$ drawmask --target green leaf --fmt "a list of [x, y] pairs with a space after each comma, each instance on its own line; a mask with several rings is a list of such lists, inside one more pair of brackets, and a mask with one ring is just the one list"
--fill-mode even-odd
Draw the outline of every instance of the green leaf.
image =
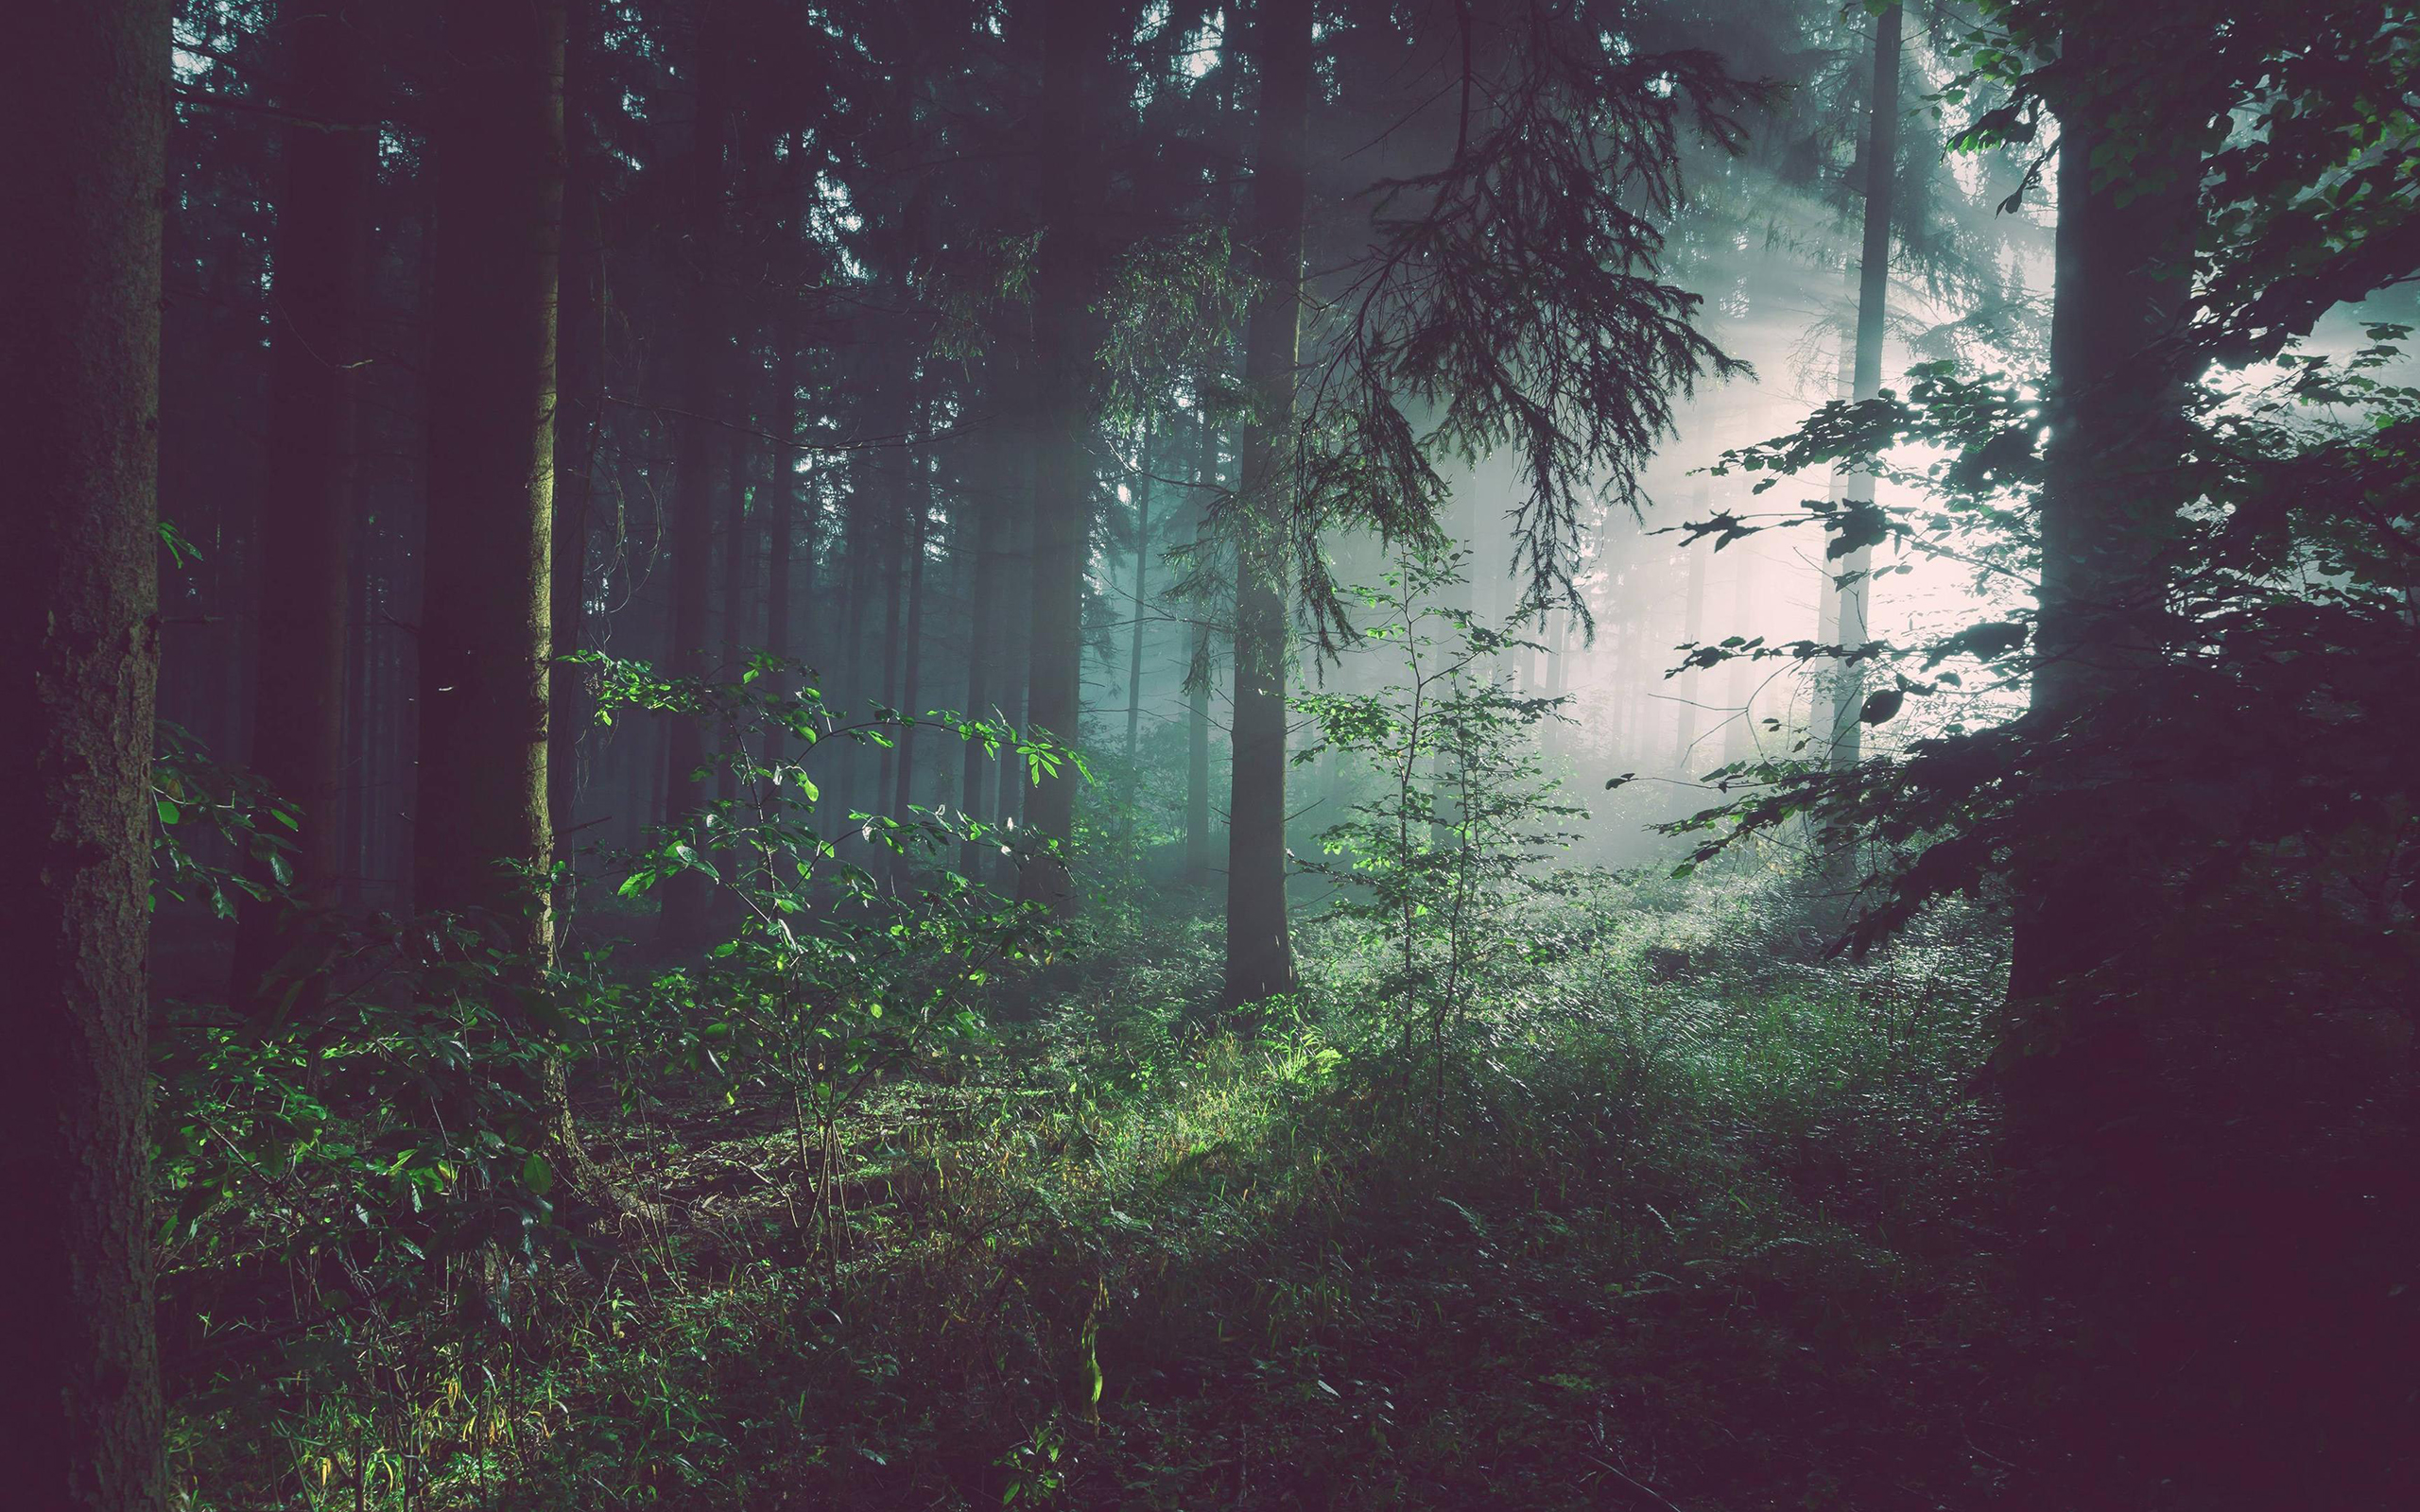
[[522, 1183], [533, 1194], [544, 1195], [551, 1189], [554, 1179], [550, 1167], [542, 1155], [532, 1151], [524, 1162], [521, 1173]]

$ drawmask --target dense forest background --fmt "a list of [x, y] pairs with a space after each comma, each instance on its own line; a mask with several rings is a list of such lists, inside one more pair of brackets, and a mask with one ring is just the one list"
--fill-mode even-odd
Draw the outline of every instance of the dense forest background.
[[34, 1504], [106, 1508], [638, 1506], [2390, 1507], [2420, 1501], [2416, 1170], [2420, 390], [2406, 354], [2420, 262], [2420, 13], [2404, 4], [1830, 0], [36, 0], [7, 103], [6, 363], [19, 541], [7, 560], [6, 959], [26, 1009], [6, 1070], [6, 1181], [34, 1280], [8, 1390]]

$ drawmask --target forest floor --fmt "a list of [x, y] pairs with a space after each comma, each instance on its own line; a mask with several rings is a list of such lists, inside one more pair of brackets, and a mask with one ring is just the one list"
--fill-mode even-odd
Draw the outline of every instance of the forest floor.
[[1616, 1507], [1712, 1509], [2020, 1505], [2045, 1472], [2025, 1325], [2009, 1310], [1990, 1122], [1973, 1094], [2001, 971], [1990, 919], [1955, 918], [1865, 966], [1818, 962], [1754, 886], [1710, 897], [1641, 885], [1599, 906], [1523, 1002], [1482, 1005], [1446, 1087], [1408, 1086], [1391, 1034], [1355, 1025], [1351, 948], [1311, 933], [1305, 1006], [1281, 1021], [1234, 1024], [1210, 1014], [1216, 931], [1198, 919], [1128, 919], [1037, 987], [1027, 1013], [979, 1057], [886, 1089], [842, 1126], [836, 1199], [821, 1210], [787, 1104], [664, 1093], [638, 1114], [588, 1107], [591, 1144], [616, 1177], [674, 1215], [602, 1219], [499, 1304], [509, 1329], [466, 1322], [364, 1346], [371, 1367], [349, 1385], [286, 1391], [274, 1436], [236, 1446], [189, 1411], [180, 1441], [195, 1505], [336, 1505], [916, 1507]]

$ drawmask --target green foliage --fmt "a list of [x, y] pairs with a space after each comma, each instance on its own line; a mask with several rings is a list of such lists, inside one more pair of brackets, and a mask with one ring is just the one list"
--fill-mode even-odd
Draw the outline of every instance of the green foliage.
[[[328, 1494], [340, 1461], [356, 1498], [401, 1505], [428, 1496], [429, 1457], [458, 1433], [466, 1469], [482, 1475], [500, 1441], [552, 1431], [544, 1417], [497, 1411], [493, 1361], [525, 1368], [548, 1269], [587, 1251], [605, 1199], [570, 1123], [562, 1087], [573, 1063], [612, 1066], [633, 1110], [669, 1077], [728, 1108], [771, 1091], [786, 1105], [800, 1173], [834, 1264], [844, 1238], [837, 1129], [841, 1117], [888, 1077], [988, 1042], [984, 1005], [992, 983], [1047, 949], [1046, 920], [930, 863], [969, 840], [1012, 849], [1008, 835], [958, 815], [852, 816], [866, 854], [851, 859], [817, 831], [809, 760], [831, 740], [888, 741], [908, 725], [945, 730], [1044, 773], [1081, 760], [1066, 749], [980, 720], [876, 711], [854, 726], [833, 720], [816, 692], [782, 689], [801, 669], [760, 657], [733, 683], [665, 680], [639, 664], [588, 658], [601, 719], [636, 707], [713, 719], [740, 794], [620, 862], [618, 893], [633, 899], [682, 869], [705, 871], [735, 907], [733, 932], [695, 961], [632, 972], [600, 950], [572, 961], [525, 959], [481, 919], [355, 917], [304, 909], [285, 889], [286, 810], [254, 780], [215, 767], [180, 731], [164, 731], [157, 774], [162, 885], [229, 913], [236, 891], [288, 908], [297, 947], [275, 975], [287, 986], [247, 1019], [208, 1004], [168, 1004], [156, 1041], [164, 1289], [188, 1328], [169, 1342], [172, 1362], [188, 1375], [188, 1455], [201, 1466], [225, 1463], [214, 1432], [293, 1445], [305, 1495]], [[210, 862], [186, 836], [206, 823], [216, 847], [257, 859], [267, 881]], [[375, 1372], [416, 1382], [398, 1400], [371, 1386]], [[528, 877], [529, 907], [561, 889]], [[317, 987], [306, 1013], [295, 1008], [303, 983]]]
[[[1797, 523], [1824, 529], [1836, 558], [1852, 533], [1973, 569], [1985, 616], [1910, 644], [1698, 646], [1690, 664], [1710, 666], [1731, 657], [1842, 660], [1882, 668], [1898, 696], [1866, 712], [1882, 722], [1926, 704], [1938, 711], [1924, 732], [1846, 772], [1804, 760], [1745, 764], [1718, 775], [1745, 795], [1671, 827], [1702, 837], [1697, 862], [1745, 837], [1815, 825], [1832, 849], [1861, 844], [1871, 870], [1854, 939], [1868, 945], [1902, 926], [1935, 898], [1984, 888], [2026, 853], [2076, 838], [2138, 833], [2165, 868], [2208, 888], [2257, 877], [2283, 845], [2319, 854], [2368, 850], [2374, 838], [2408, 833], [2415, 802], [2397, 710], [2419, 652], [2409, 617], [2410, 511], [2401, 482], [2419, 462], [2420, 396], [2377, 374], [2397, 349], [2379, 338], [2346, 360], [2293, 354], [2267, 385], [2201, 388], [2187, 410], [2195, 448], [2172, 488], [2192, 492], [2157, 524], [2166, 592], [2127, 610], [2121, 630], [2160, 666], [2135, 699], [2051, 717], [2017, 703], [2034, 672], [2033, 411], [2004, 383], [1919, 369], [1908, 395], [1824, 408], [1790, 438], [1729, 455], [1721, 467], [1771, 472], [1758, 490], [1837, 461], [1871, 458], [1916, 495], [1913, 505], [1862, 507], [1852, 522], [1826, 501], [1810, 501], [1799, 518], [1720, 516], [1690, 528], [1729, 538]], [[1894, 471], [1878, 449], [1913, 442], [1937, 459]], [[2392, 914], [2413, 882], [2394, 870], [2377, 903]]]
[[[1081, 756], [1068, 748], [998, 724], [942, 713], [912, 717], [877, 708], [856, 723], [838, 722], [811, 684], [790, 689], [804, 668], [758, 654], [738, 680], [663, 679], [642, 665], [592, 655], [601, 721], [633, 708], [712, 721], [720, 736], [714, 758], [738, 797], [713, 801], [694, 827], [666, 829], [648, 850], [622, 859], [619, 894], [633, 897], [681, 870], [703, 871], [737, 907], [738, 927], [697, 963], [658, 973], [646, 988], [655, 1002], [649, 1022], [677, 1027], [660, 1049], [722, 1087], [729, 1101], [749, 1082], [778, 1087], [792, 1107], [802, 1179], [817, 1178], [817, 1215], [835, 1226], [833, 1144], [838, 1120], [884, 1076], [983, 1037], [982, 1000], [994, 974], [1038, 957], [1049, 948], [1046, 912], [998, 897], [936, 863], [970, 841], [1013, 852], [1011, 833], [957, 813], [919, 809], [908, 819], [858, 812], [848, 816], [868, 858], [850, 860], [815, 827], [820, 788], [807, 772], [816, 752], [837, 740], [886, 745], [909, 727], [937, 728], [1024, 763], [1036, 781], [1068, 765], [1088, 777]], [[804, 747], [795, 760], [783, 753], [788, 739]], [[821, 1155], [809, 1155], [810, 1125]]]
[[240, 895], [267, 902], [292, 882], [292, 833], [300, 826], [299, 811], [274, 795], [257, 777], [212, 763], [191, 733], [165, 720], [156, 730], [152, 780], [154, 864], [150, 903], [155, 912], [161, 900], [203, 902], [216, 919], [233, 919]]
[[1294, 756], [1303, 765], [1332, 748], [1364, 758], [1381, 776], [1380, 790], [1322, 836], [1324, 860], [1310, 868], [1341, 884], [1332, 913], [1381, 940], [1391, 963], [1372, 986], [1392, 1005], [1406, 1044], [1424, 1035], [1442, 1088], [1447, 1032], [1472, 1001], [1496, 1001], [1529, 962], [1519, 934], [1510, 927], [1526, 902], [1583, 885], [1582, 872], [1545, 865], [1574, 837], [1562, 827], [1585, 811], [1557, 799], [1557, 784], [1545, 775], [1533, 735], [1565, 700], [1517, 693], [1497, 660], [1537, 647], [1440, 600], [1464, 580], [1460, 558], [1406, 554], [1379, 586], [1358, 592], [1376, 620], [1361, 633], [1392, 663], [1392, 680], [1366, 693], [1310, 693], [1292, 701], [1317, 723], [1320, 740]]

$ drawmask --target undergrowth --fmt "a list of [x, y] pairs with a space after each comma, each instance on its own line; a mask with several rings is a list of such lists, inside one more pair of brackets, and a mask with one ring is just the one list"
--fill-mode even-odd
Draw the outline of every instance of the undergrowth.
[[1803, 947], [1779, 883], [1743, 869], [1718, 885], [1609, 881], [1598, 896], [1540, 905], [1541, 966], [1518, 1000], [1475, 1005], [1443, 1098], [1361, 1001], [1368, 962], [1312, 938], [1305, 992], [1237, 1022], [1214, 1013], [1216, 928], [1192, 918], [1115, 914], [1001, 1008], [1011, 1026], [983, 1052], [881, 1087], [838, 1133], [837, 1229], [811, 1222], [787, 1107], [668, 1082], [608, 1109], [584, 1090], [594, 1153], [670, 1216], [598, 1216], [531, 1272], [466, 1276], [460, 1315], [385, 1318], [375, 1300], [285, 1338], [235, 1340], [250, 1363], [187, 1393], [175, 1445], [188, 1506], [1654, 1506], [1700, 1508], [1973, 1503], [2012, 1490], [2031, 1452], [2000, 1404], [2021, 1386], [1992, 1279], [1999, 1249], [1983, 1107], [1967, 1090], [1990, 1044], [1991, 921], [1953, 913], [1869, 965], [1824, 964]]

